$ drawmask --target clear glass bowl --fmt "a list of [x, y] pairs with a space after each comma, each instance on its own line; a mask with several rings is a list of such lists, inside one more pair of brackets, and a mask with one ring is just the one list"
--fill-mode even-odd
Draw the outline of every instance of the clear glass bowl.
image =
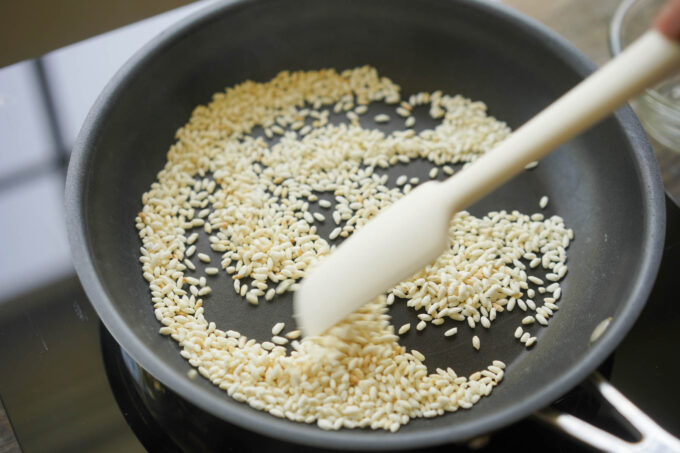
[[[651, 137], [663, 145], [675, 151], [680, 152], [680, 72], [655, 87], [647, 90], [636, 99], [633, 106], [645, 129]], [[617, 9], [610, 24], [609, 33], [609, 46], [612, 56], [616, 56], [631, 43], [649, 29], [656, 14], [667, 0], [624, 0]]]

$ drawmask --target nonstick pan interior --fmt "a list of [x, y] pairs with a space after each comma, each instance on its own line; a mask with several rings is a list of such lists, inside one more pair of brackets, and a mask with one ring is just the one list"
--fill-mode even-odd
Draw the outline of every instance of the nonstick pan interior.
[[[389, 0], [263, 0], [213, 6], [154, 41], [120, 71], [94, 106], [75, 148], [67, 185], [68, 220], [76, 267], [91, 300], [108, 329], [133, 358], [163, 382], [204, 409], [228, 421], [274, 437], [324, 447], [395, 449], [459, 440], [505, 425], [550, 403], [590, 373], [619, 342], [642, 308], [658, 267], [664, 225], [662, 192], [654, 158], [635, 117], [627, 108], [555, 151], [533, 171], [527, 171], [469, 209], [476, 215], [499, 209], [539, 212], [538, 201], [543, 194], [551, 199], [545, 214], [560, 214], [576, 235], [568, 253], [569, 272], [564, 282], [560, 309], [547, 328], [533, 327], [539, 343], [529, 352], [511, 335], [523, 315], [518, 311], [501, 314], [490, 330], [448, 321], [445, 325], [407, 334], [402, 343], [426, 354], [428, 367], [451, 366], [463, 376], [499, 358], [509, 364], [503, 383], [471, 409], [432, 419], [416, 419], [395, 434], [362, 430], [332, 432], [275, 418], [234, 401], [204, 379], [188, 380], [188, 365], [171, 339], [160, 335], [138, 259], [140, 243], [133, 220], [141, 208], [141, 197], [162, 167], [176, 129], [186, 122], [195, 106], [209, 101], [212, 94], [246, 79], [266, 81], [283, 69], [347, 68], [369, 64], [402, 86], [403, 94], [441, 89], [487, 103], [490, 114], [516, 128], [583, 78], [593, 66], [556, 35], [522, 17], [486, 2]], [[206, 316], [225, 329], [232, 328], [260, 340], [269, 339], [272, 324], [281, 320], [293, 325], [291, 295], [253, 307], [234, 295], [229, 276], [222, 274], [211, 283], [214, 294], [205, 301]], [[405, 172], [425, 178], [430, 164], [418, 163], [389, 170], [393, 178]], [[396, 326], [416, 320], [416, 313], [397, 303], [391, 311]], [[588, 344], [594, 326], [612, 316], [610, 328], [595, 345]], [[442, 332], [452, 326], [459, 326], [458, 336], [445, 340]], [[477, 353], [469, 342], [473, 334], [480, 336], [482, 347]], [[416, 113], [419, 128], [429, 123], [425, 111]], [[399, 123], [394, 121], [379, 128], [389, 131]], [[328, 224], [319, 229], [326, 236], [332, 228]], [[198, 239], [207, 251], [207, 237]]]

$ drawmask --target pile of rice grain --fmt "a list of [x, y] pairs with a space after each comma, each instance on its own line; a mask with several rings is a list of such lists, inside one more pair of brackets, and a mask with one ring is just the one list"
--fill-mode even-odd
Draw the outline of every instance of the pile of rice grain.
[[[213, 279], [221, 267], [234, 280], [234, 289], [246, 302], [254, 305], [296, 288], [307, 268], [332, 250], [329, 241], [350, 235], [378, 212], [408, 192], [419, 180], [401, 177], [396, 188], [380, 170], [416, 159], [426, 159], [434, 165], [429, 177], [452, 172], [450, 164], [471, 162], [509, 134], [508, 126], [487, 115], [485, 104], [439, 92], [418, 94], [402, 101], [399, 87], [369, 66], [342, 71], [282, 72], [266, 84], [248, 81], [215, 95], [209, 105], [196, 107], [188, 123], [178, 131], [166, 165], [142, 200], [144, 206], [135, 221], [142, 243], [140, 259], [162, 334], [171, 336], [181, 347], [181, 355], [204, 376], [236, 399], [273, 415], [330, 429], [365, 427], [395, 431], [414, 417], [432, 417], [473, 405], [503, 379], [505, 365], [499, 360], [468, 377], [460, 377], [450, 368], [429, 373], [420, 352], [403, 348], [385, 310], [398, 297], [408, 299], [408, 305], [421, 312], [418, 331], [428, 322], [441, 325], [446, 318], [488, 328], [500, 312], [516, 307], [536, 313], [526, 317], [547, 324], [560, 296], [559, 282], [566, 272], [566, 250], [573, 235], [560, 218], [501, 211], [477, 218], [462, 211], [451, 221], [450, 250], [424, 270], [353, 314], [323, 337], [299, 339], [299, 331], [283, 332], [283, 324], [274, 325], [271, 341], [258, 342], [205, 319], [202, 304], [212, 291], [205, 276], [196, 276], [196, 259], [208, 264], [204, 272]], [[373, 102], [395, 105], [396, 119], [382, 112], [373, 122], [403, 121], [404, 129], [387, 134], [359, 124]], [[413, 108], [427, 105], [431, 117], [441, 122], [434, 128], [415, 133]], [[211, 263], [211, 257], [198, 251], [198, 228], [210, 235], [210, 248], [221, 255], [221, 263]], [[525, 272], [540, 267], [548, 270], [549, 286]], [[329, 238], [321, 237], [316, 230], [319, 222], [335, 223]], [[331, 112], [346, 116], [345, 124], [329, 124]], [[530, 347], [537, 339], [522, 330], [521, 341]], [[325, 214], [308, 210], [316, 202]], [[455, 328], [446, 330], [446, 337], [455, 334]], [[476, 335], [472, 345], [480, 349]]]

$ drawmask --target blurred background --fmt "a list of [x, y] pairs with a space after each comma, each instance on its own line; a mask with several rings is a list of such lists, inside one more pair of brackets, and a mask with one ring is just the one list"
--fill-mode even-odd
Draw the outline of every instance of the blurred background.
[[[114, 73], [131, 55], [173, 23], [212, 2], [208, 0], [190, 2], [185, 0], [101, 3], [72, 0], [49, 3], [36, 0], [4, 3], [0, 7], [0, 42], [6, 43], [0, 55], [0, 136], [4, 139], [0, 151], [0, 210], [2, 221], [0, 240], [0, 303], [73, 275], [63, 217], [63, 190], [70, 151], [84, 119], [97, 96]], [[607, 25], [618, 4], [619, 0], [554, 0], [546, 3], [529, 0], [504, 0], [505, 4], [514, 7], [546, 24], [568, 39], [599, 65], [609, 58], [607, 46]]]
[[[86, 2], [72, 0], [63, 2], [4, 2], [0, 9], [0, 41], [8, 44], [0, 54], [0, 133], [4, 143], [0, 150], [0, 211], [2, 215], [2, 232], [0, 239], [0, 303], [27, 292], [73, 275], [63, 216], [63, 192], [67, 165], [73, 143], [92, 104], [107, 82], [126, 60], [146, 43], [173, 23], [211, 2], [207, 0], [192, 2], [176, 0], [163, 2], [145, 1], [138, 6], [133, 2], [91, 3], [88, 12]], [[43, 11], [49, 6], [55, 11]], [[163, 9], [180, 6], [169, 11]]]
[[[156, 0], [103, 2], [26, 0], [0, 3], [0, 136], [3, 140], [0, 149], [0, 345], [0, 395], [9, 415], [7, 419], [0, 403], [0, 452], [20, 451], [16, 436], [25, 451], [68, 451], [77, 445], [81, 451], [126, 451], [141, 450], [110, 393], [97, 390], [108, 386], [100, 361], [83, 363], [78, 357], [99, 355], [96, 317], [78, 284], [71, 261], [64, 220], [63, 193], [70, 152], [82, 123], [94, 101], [110, 78], [130, 56], [173, 23], [216, 1]], [[561, 34], [599, 65], [609, 60], [608, 28], [620, 0], [505, 0], [501, 2], [534, 18]], [[680, 154], [655, 142], [655, 149], [663, 170], [667, 192], [677, 198], [680, 187]]]

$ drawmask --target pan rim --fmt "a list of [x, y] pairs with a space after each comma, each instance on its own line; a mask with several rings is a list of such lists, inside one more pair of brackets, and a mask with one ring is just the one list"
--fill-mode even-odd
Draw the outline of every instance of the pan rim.
[[[189, 31], [218, 15], [231, 13], [247, 6], [281, 0], [237, 0], [208, 6], [172, 26], [149, 42], [124, 64], [103, 90], [88, 114], [74, 146], [67, 176], [65, 197], [66, 221], [71, 251], [76, 271], [88, 297], [105, 326], [120, 345], [138, 364], [179, 395], [191, 395], [193, 404], [228, 422], [269, 437], [310, 446], [325, 447], [336, 444], [345, 449], [393, 450], [437, 445], [462, 440], [506, 426], [546, 406], [585, 379], [613, 351], [635, 322], [650, 293], [660, 264], [665, 233], [664, 192], [653, 151], [638, 120], [627, 104], [613, 115], [633, 149], [641, 186], [646, 189], [644, 250], [651, 250], [641, 258], [639, 276], [629, 295], [628, 307], [615, 319], [602, 337], [569, 372], [546, 384], [530, 397], [502, 410], [479, 419], [466, 421], [459, 424], [411, 432], [399, 432], [386, 435], [382, 432], [345, 430], [328, 431], [272, 417], [268, 413], [248, 411], [245, 407], [220, 404], [207, 390], [196, 386], [158, 358], [124, 322], [98, 276], [88, 245], [91, 241], [84, 221], [87, 183], [90, 177], [89, 166], [96, 137], [108, 113], [129, 82], [142, 70], [146, 63]], [[506, 6], [488, 2], [465, 2], [467, 7], [478, 9], [508, 23], [532, 37], [543, 40], [545, 46], [561, 58], [580, 76], [586, 77], [596, 66], [564, 38], [532, 19]], [[421, 0], [429, 5], [458, 3], [452, 0]]]

